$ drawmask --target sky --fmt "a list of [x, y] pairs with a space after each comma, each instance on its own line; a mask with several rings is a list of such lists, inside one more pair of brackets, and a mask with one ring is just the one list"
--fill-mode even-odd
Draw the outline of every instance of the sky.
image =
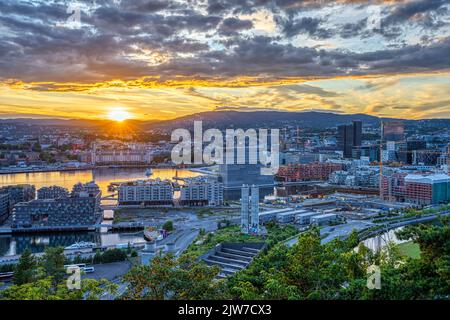
[[371, 1], [349, 0], [328, 1], [320, 0], [141, 0], [28, 0], [24, 1], [0, 0], [0, 118], [45, 117], [98, 119], [112, 118], [150, 120], [170, 119], [198, 112], [217, 110], [287, 110], [292, 111], [323, 110], [339, 113], [365, 113], [377, 116], [412, 119], [435, 118], [450, 118], [450, 0], [375, 0]]

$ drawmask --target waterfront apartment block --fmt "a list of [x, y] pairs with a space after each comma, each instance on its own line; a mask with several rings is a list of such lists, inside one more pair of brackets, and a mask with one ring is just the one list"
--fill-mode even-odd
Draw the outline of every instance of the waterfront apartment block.
[[66, 188], [58, 186], [51, 186], [49, 187], [43, 187], [37, 190], [37, 198], [40, 199], [52, 199], [65, 198], [69, 196], [69, 192]]
[[424, 205], [448, 203], [450, 200], [450, 176], [446, 174], [394, 174], [390, 176], [384, 176], [382, 182], [382, 191], [383, 199], [391, 201], [406, 202], [419, 205]]
[[180, 205], [187, 206], [200, 206], [204, 205], [213, 206], [218, 206], [223, 204], [223, 184], [219, 182], [215, 179], [211, 179], [203, 177], [198, 177], [194, 178], [185, 180], [185, 184], [180, 187]]
[[277, 177], [283, 181], [289, 182], [290, 181], [312, 181], [316, 180], [323, 181], [328, 180], [331, 173], [342, 170], [342, 164], [338, 163], [313, 163], [309, 164], [297, 164], [280, 167], [278, 172]]
[[96, 199], [96, 211], [100, 211], [101, 197], [102, 193], [100, 187], [93, 181], [84, 184], [80, 183], [75, 184], [72, 189], [71, 194], [72, 197], [88, 196]]
[[9, 215], [9, 194], [5, 192], [4, 193], [0, 193], [0, 225], [2, 224], [8, 219]]
[[16, 204], [13, 209], [12, 215], [13, 219], [13, 227], [17, 228], [22, 227], [68, 227], [85, 226], [94, 224], [98, 216], [96, 213], [96, 198], [84, 194], [76, 197], [72, 197], [55, 199], [41, 199], [33, 200], [29, 202]]
[[171, 181], [157, 179], [155, 180], [137, 181], [122, 183], [118, 189], [118, 199], [119, 205], [142, 205], [146, 206], [171, 205], [173, 204], [173, 187]]
[[75, 196], [80, 193], [86, 193], [90, 196], [94, 197], [101, 193], [101, 190], [97, 184], [93, 181], [84, 184], [80, 183], [75, 184], [72, 189], [71, 196]]
[[0, 192], [6, 192], [9, 194], [10, 202], [10, 209], [16, 204], [20, 202], [27, 202], [32, 200], [36, 198], [36, 190], [34, 186], [33, 185], [25, 184], [22, 184], [18, 185], [7, 186], [0, 188]]
[[33, 200], [36, 196], [36, 191], [34, 186], [26, 184], [19, 185], [7, 186], [0, 188], [0, 224], [2, 224], [7, 220], [11, 213], [14, 207], [17, 203], [26, 202]]

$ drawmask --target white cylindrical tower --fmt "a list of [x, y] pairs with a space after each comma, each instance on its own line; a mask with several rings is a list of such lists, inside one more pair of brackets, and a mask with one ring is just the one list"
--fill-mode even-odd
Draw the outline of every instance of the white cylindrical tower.
[[251, 232], [255, 234], [259, 234], [259, 187], [254, 185], [252, 185], [251, 190], [250, 210], [251, 218]]
[[249, 186], [247, 185], [243, 185], [241, 189], [241, 232], [244, 233], [248, 233], [249, 229]]

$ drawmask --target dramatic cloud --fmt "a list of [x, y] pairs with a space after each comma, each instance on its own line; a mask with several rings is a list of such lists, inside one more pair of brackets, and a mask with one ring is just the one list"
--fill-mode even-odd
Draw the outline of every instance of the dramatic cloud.
[[[450, 3], [446, 0], [362, 1], [358, 0], [323, 1], [315, 0], [82, 0], [74, 1], [50, 0], [2, 0], [0, 4], [0, 83], [9, 90], [28, 91], [39, 93], [98, 93], [103, 90], [179, 90], [201, 104], [197, 108], [211, 109], [212, 104], [244, 107], [244, 103], [256, 103], [264, 97], [264, 107], [270, 108], [279, 103], [290, 109], [309, 107], [340, 110], [353, 102], [346, 101], [336, 91], [302, 84], [306, 81], [349, 78], [358, 79], [446, 73], [450, 68]], [[202, 92], [199, 88], [234, 88], [243, 95], [241, 88], [247, 88], [258, 95], [241, 98], [229, 92], [214, 94]], [[377, 92], [383, 89], [381, 83], [373, 87], [364, 82], [358, 92]], [[171, 103], [176, 103], [180, 110], [193, 110], [192, 102], [182, 107], [170, 91]], [[368, 103], [367, 111], [375, 112], [386, 108], [378, 103]], [[7, 107], [23, 105], [22, 111], [30, 107], [10, 101]], [[137, 109], [135, 102], [128, 101]], [[448, 101], [445, 96], [440, 101]]]

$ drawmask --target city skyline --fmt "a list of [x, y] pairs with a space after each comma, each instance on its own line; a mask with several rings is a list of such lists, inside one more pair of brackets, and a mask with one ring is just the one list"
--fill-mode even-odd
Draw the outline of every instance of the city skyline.
[[341, 113], [364, 113], [377, 116], [413, 119], [450, 117], [450, 47], [449, 4], [445, 1], [331, 1], [327, 3], [315, 1], [183, 1], [38, 1], [19, 2], [7, 0], [0, 4], [1, 35], [3, 39], [0, 43], [0, 118], [46, 117], [123, 120], [127, 119], [150, 120], [164, 120], [204, 111], [231, 109], [243, 111], [256, 110], [277, 110], [298, 111], [319, 110]]

